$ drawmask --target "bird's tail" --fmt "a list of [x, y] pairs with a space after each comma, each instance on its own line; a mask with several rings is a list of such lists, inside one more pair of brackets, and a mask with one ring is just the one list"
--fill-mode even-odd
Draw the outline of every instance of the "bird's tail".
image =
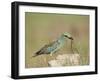
[[40, 51], [39, 51], [35, 53], [32, 57], [35, 57], [41, 55]]
[[35, 57], [41, 55], [39, 54], [35, 54], [31, 57]]
[[34, 57], [44, 54], [44, 53], [40, 48], [40, 50], [34, 53], [32, 57]]

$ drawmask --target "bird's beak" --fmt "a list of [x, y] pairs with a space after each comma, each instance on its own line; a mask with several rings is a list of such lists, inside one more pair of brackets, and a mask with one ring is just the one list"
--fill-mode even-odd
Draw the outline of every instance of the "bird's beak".
[[71, 37], [67, 37], [72, 40], [74, 39]]
[[72, 37], [64, 36], [66, 37], [72, 40], [74, 39]]

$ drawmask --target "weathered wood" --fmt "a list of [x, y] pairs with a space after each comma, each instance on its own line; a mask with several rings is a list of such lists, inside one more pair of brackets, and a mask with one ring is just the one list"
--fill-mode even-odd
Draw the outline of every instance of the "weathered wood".
[[57, 59], [51, 60], [48, 62], [49, 66], [53, 67], [64, 66], [73, 66], [80, 65], [80, 54], [62, 54], [64, 55], [59, 55], [55, 58]]

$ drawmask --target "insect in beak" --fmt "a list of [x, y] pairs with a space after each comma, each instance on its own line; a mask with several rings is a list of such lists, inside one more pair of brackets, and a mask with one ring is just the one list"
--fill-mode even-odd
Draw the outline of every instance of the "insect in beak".
[[71, 37], [67, 37], [72, 40], [74, 39]]
[[66, 37], [72, 40], [74, 39], [72, 37], [64, 36]]

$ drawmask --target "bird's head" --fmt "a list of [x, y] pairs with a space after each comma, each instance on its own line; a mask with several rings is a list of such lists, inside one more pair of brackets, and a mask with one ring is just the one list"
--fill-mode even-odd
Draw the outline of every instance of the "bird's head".
[[63, 36], [69, 39], [73, 40], [73, 38], [69, 33], [65, 32], [64, 34], [63, 32]]

